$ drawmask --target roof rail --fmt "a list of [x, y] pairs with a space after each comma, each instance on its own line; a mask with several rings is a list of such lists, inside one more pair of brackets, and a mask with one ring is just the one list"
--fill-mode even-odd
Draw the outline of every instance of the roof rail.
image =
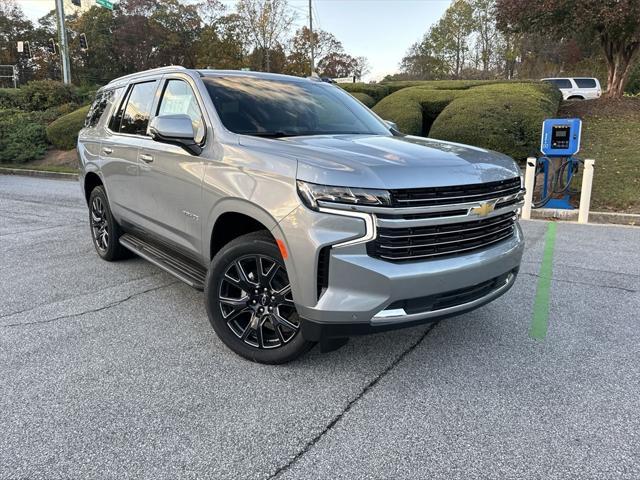
[[109, 84], [128, 79], [138, 76], [146, 74], [161, 73], [168, 73], [176, 71], [184, 71], [188, 70], [184, 67], [179, 65], [172, 65], [170, 66], [165, 66], [138, 72], [119, 77], [114, 79], [109, 82]]

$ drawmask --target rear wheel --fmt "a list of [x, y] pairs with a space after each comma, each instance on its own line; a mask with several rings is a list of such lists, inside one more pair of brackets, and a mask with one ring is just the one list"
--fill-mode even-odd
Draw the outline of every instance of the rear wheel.
[[110, 261], [116, 260], [127, 257], [128, 253], [125, 248], [120, 245], [119, 240], [121, 233], [120, 229], [111, 212], [105, 190], [102, 186], [97, 186], [91, 192], [89, 199], [89, 218], [93, 243], [97, 253], [102, 259]]
[[284, 363], [293, 360], [310, 349], [314, 343], [304, 340], [300, 332], [300, 320], [293, 301], [288, 275], [277, 246], [268, 232], [256, 232], [239, 237], [223, 247], [213, 260], [207, 275], [205, 287], [206, 303], [209, 319], [219, 338], [237, 354], [256, 362], [272, 364]]

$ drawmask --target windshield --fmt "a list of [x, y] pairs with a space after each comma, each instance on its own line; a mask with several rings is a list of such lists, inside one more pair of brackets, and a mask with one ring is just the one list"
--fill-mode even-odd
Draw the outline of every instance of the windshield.
[[347, 93], [337, 87], [323, 83], [307, 81], [284, 81], [241, 76], [231, 76], [227, 77], [209, 76], [202, 79], [224, 126], [233, 133], [263, 136], [278, 137], [302, 135], [339, 134], [365, 134], [390, 135], [389, 130], [368, 110]]

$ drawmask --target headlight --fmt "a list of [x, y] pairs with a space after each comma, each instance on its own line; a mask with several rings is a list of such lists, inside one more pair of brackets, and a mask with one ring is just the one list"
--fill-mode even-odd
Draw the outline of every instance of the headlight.
[[312, 209], [317, 210], [319, 207], [317, 202], [326, 202], [356, 205], [375, 206], [390, 206], [391, 204], [389, 192], [385, 190], [321, 185], [305, 182], [298, 179], [297, 184], [298, 193], [305, 205]]

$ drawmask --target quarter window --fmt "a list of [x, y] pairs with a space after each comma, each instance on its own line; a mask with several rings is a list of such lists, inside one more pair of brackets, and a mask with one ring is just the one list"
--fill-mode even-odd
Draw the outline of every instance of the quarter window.
[[575, 78], [574, 80], [579, 88], [596, 88], [596, 83], [595, 79], [589, 78]]
[[123, 133], [141, 135], [146, 135], [146, 132], [149, 120], [150, 112], [156, 88], [156, 81], [151, 82], [139, 83], [133, 86], [123, 113], [121, 122], [119, 132]]
[[191, 119], [195, 135], [194, 141], [199, 144], [204, 140], [205, 134], [205, 128], [201, 112], [198, 103], [191, 87], [185, 82], [181, 80], [168, 80], [158, 109], [158, 115], [181, 114], [187, 114]]

